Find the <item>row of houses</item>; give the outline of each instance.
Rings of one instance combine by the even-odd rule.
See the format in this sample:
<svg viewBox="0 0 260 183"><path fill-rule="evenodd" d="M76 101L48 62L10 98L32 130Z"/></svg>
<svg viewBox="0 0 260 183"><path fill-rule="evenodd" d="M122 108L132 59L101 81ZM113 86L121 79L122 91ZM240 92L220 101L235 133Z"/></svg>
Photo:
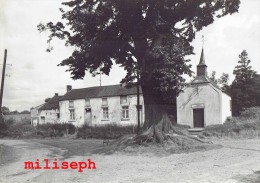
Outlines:
<svg viewBox="0 0 260 183"><path fill-rule="evenodd" d="M126 89L120 85L112 85L110 86L102 86L78 89L74 89L70 86L67 86L67 91L65 95L61 96L57 94L44 104L31 109L32 123L34 125L48 123L71 123L76 126L80 126L84 124L95 125L115 124L120 125L137 125L137 108L139 108L140 118L141 123L144 123L145 113L142 91L140 88L140 107L137 107L137 88ZM207 67L205 60L203 49L202 50L200 60L197 66L197 75L193 81L186 86L177 98L177 123L195 128L202 128L209 125L222 124L227 117L231 116L231 98L220 89L215 83L211 81L207 75Z"/></svg>
<svg viewBox="0 0 260 183"><path fill-rule="evenodd" d="M71 123L77 126L82 126L83 124L94 125L116 124L117 125L136 125L137 117L137 88L132 88L128 89L119 85L102 86L85 88L79 89L73 89L69 84L67 87L67 92L62 96L60 96L56 93L49 101L44 104L38 106L31 109L31 121L34 126L38 124L53 123ZM140 118L140 122L143 123L144 119L144 112L142 91L140 88L140 105L139 110Z"/></svg>

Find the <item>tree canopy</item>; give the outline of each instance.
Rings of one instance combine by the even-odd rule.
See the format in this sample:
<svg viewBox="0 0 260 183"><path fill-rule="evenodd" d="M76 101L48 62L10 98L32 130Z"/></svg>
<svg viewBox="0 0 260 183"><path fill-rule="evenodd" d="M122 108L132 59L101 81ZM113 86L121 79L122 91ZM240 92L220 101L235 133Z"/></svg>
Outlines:
<svg viewBox="0 0 260 183"><path fill-rule="evenodd" d="M235 76L235 80L233 82L231 86L232 90L232 103L233 115L239 115L241 111L245 108L251 107L256 105L256 95L254 87L254 79L256 75L256 71L254 71L250 65L251 61L249 60L247 51L243 50L239 57L238 65L235 68L233 72Z"/></svg>
<svg viewBox="0 0 260 183"><path fill-rule="evenodd" d="M230 91L231 89L229 83L228 85L229 78L229 74L227 73L222 73L222 75L218 78L216 78L216 71L212 71L212 72L209 77L211 80L212 81L220 87L222 91L229 95L231 95L231 91Z"/></svg>
<svg viewBox="0 0 260 183"><path fill-rule="evenodd" d="M185 81L181 76L184 74L191 74L190 67L187 63L189 60L185 59L184 57L193 53L193 47L189 44L195 37L195 32L212 23L216 17L220 17L237 12L239 7L240 0L189 0L185 1L181 0L77 0L61 3L66 6L69 10L60 9L62 16L66 23L59 22L55 23L39 24L38 27L39 31L50 30L48 42L51 42L52 38L56 37L60 39L66 40L66 46L75 46L75 50L70 57L62 61L59 66L69 66L68 72L71 72L73 79L82 79L87 71L95 75L99 70L108 75L114 62L123 66L126 70L127 74L123 81L130 82L134 80L138 71L141 77L141 82L146 83L148 78L155 78L159 83L158 87L162 90L176 88L177 83L181 84ZM53 49L50 46L49 50Z"/></svg>
<svg viewBox="0 0 260 183"><path fill-rule="evenodd" d="M185 56L193 54L193 48L190 43L195 37L195 33L205 27L213 23L215 19L238 12L240 0L73 0L62 3L67 9L60 9L64 22L38 24L38 31L50 31L48 43L54 38L65 40L65 45L75 47L74 51L70 57L62 61L58 66L69 66L67 71L71 73L73 79L84 79L85 72L89 72L95 76L98 71L108 75L114 63L120 65L127 71L126 75L121 81L131 85L136 84L141 86L144 100L145 110L145 121L144 126L149 132L148 139L153 135L159 142L163 141L164 137L160 132L168 132L172 129L170 121L164 111L170 111L163 101L171 101L166 98L176 99L176 95L183 87L185 80L182 76L186 74L192 76L191 66ZM48 51L53 50L50 45Z"/></svg>

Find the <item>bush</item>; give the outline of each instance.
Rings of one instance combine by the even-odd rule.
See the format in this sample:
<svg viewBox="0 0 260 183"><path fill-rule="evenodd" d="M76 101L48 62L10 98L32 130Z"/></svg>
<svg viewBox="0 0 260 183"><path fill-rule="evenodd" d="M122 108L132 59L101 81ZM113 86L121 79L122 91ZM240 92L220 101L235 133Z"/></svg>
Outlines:
<svg viewBox="0 0 260 183"><path fill-rule="evenodd" d="M241 137L255 137L259 136L260 132L260 107L253 107L247 109L243 111L239 117L228 118L223 125L215 125L207 126L202 133L205 136L209 136L224 137L222 136L236 137L240 136Z"/></svg>
<svg viewBox="0 0 260 183"><path fill-rule="evenodd" d="M75 126L73 124L67 123L58 123L56 124L43 124L39 125L36 127L37 131L37 135L39 135L45 137L61 137L67 135L74 134L76 130Z"/></svg>
<svg viewBox="0 0 260 183"><path fill-rule="evenodd" d="M15 120L11 118L11 119L6 120L4 123L0 123L0 137L24 138L43 137L61 137L68 134L74 134L76 130L75 126L72 124L67 123L61 124L43 124L39 125L35 128L36 127L31 126L31 123L29 119L24 119L19 123L15 123Z"/></svg>
<svg viewBox="0 0 260 183"><path fill-rule="evenodd" d="M83 125L82 127L78 128L77 138L88 138L107 139L115 139L127 134L133 134L137 131L137 127L135 126L123 126L113 125L97 126L93 126Z"/></svg>
<svg viewBox="0 0 260 183"><path fill-rule="evenodd" d="M260 117L260 107L253 107L249 108L243 110L245 111L242 111L240 116L237 118L251 119L255 119Z"/></svg>

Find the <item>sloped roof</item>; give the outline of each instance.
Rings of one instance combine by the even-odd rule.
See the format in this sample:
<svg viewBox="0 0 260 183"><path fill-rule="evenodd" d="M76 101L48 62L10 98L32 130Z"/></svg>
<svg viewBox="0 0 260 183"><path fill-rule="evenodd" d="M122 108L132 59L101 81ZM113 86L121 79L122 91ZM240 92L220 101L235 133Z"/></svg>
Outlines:
<svg viewBox="0 0 260 183"><path fill-rule="evenodd" d="M59 109L59 100L64 96L60 96L56 95L52 98L41 107L37 110L46 110Z"/></svg>
<svg viewBox="0 0 260 183"><path fill-rule="evenodd" d="M122 87L120 84L118 85L101 86L93 87L78 89L73 89L64 95L60 100L73 100L77 99L94 98L107 97L114 96L129 95L133 95L137 94L137 90L136 87L130 88L126 88ZM140 94L142 94L142 91L140 87Z"/></svg>
<svg viewBox="0 0 260 183"><path fill-rule="evenodd" d="M196 76L194 80L192 80L190 84L192 85L206 83L211 83L215 88L216 86L216 88L221 90L217 84L215 83L209 78L206 76L202 75L200 76Z"/></svg>

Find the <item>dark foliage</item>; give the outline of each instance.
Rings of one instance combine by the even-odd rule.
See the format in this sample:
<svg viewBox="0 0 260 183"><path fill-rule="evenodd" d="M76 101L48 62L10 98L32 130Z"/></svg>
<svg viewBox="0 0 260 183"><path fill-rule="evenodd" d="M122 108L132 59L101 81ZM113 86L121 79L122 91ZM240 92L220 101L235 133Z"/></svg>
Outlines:
<svg viewBox="0 0 260 183"><path fill-rule="evenodd" d="M239 57L238 65L234 68L233 74L235 75L235 79L232 84L231 86L232 104L232 115L237 116L246 108L253 107L251 106L256 106L256 95L254 79L256 76L256 71L254 71L250 65L251 61L248 59L248 55L246 51L247 50L243 50Z"/></svg>
<svg viewBox="0 0 260 183"><path fill-rule="evenodd" d="M113 0L71 0L62 4L66 6L66 10L60 9L62 14L62 18L66 23L59 22L55 23L51 22L44 24L39 24L38 29L40 32L49 30L50 34L47 42L50 43L54 37L65 41L65 45L75 47L74 51L70 57L62 61L58 66L69 66L67 71L71 73L73 79L83 79L86 71L95 76L100 71L108 76L113 64L119 64L127 71L126 76L120 81L132 86L139 85L142 87L145 109L145 121L144 128L150 132L150 135L156 138L161 142L167 136L161 135L162 132L167 133L171 130L172 124L168 116L167 110L169 105L176 105L175 99L177 95L181 90L184 85L185 80L183 75L192 75L191 66L186 56L193 54L193 48L190 43L195 37L195 32L213 23L214 19L238 12L240 0L185 0ZM156 129L148 129L157 125ZM47 51L51 51L52 47L50 46Z"/></svg>
<svg viewBox="0 0 260 183"><path fill-rule="evenodd" d="M0 128L0 137L22 138L35 138L56 137L62 137L62 136L74 134L76 131L76 127L72 124L68 123L58 124L45 124L39 125L36 127L31 126L31 124L30 120L24 119L20 122L19 123L15 122L15 120L11 118L12 119L6 120L4 123L0 123Z"/></svg>
<svg viewBox="0 0 260 183"><path fill-rule="evenodd" d="M186 63L190 60L183 58L187 55L192 54L193 49L190 43L195 37L195 32L212 23L216 17L220 17L237 12L240 4L240 0L222 0L210 1L206 0L190 1L172 1L164 0L160 1L154 0L101 0L93 1L74 0L62 3L70 9L65 11L61 8L62 17L68 24L63 24L62 22L42 24L37 25L40 32L48 30L52 33L49 35L48 44L55 37L66 41L66 46L75 46L75 50L71 56L60 63L59 66L69 66L68 70L74 79L83 79L86 70L94 75L101 70L103 73L108 75L113 64L113 60L118 64L122 65L127 71L127 76L121 81L131 83L137 76L137 71L141 78L141 85L145 84L152 79L157 82L148 82L149 85L152 83L151 89L158 89L162 91L176 90L181 89L185 80L181 74L187 74L191 75L190 66Z"/></svg>
<svg viewBox="0 0 260 183"><path fill-rule="evenodd" d="M43 124L39 125L36 127L36 131L37 135L44 137L61 137L66 135L70 135L75 133L76 129L74 125L70 123L64 123L60 124Z"/></svg>
<svg viewBox="0 0 260 183"><path fill-rule="evenodd" d="M80 138L88 138L107 139L115 139L120 137L124 135L131 134L135 134L137 131L137 127L135 126L120 126L114 125L96 126L91 126L85 125L79 128L78 129L77 137Z"/></svg>

